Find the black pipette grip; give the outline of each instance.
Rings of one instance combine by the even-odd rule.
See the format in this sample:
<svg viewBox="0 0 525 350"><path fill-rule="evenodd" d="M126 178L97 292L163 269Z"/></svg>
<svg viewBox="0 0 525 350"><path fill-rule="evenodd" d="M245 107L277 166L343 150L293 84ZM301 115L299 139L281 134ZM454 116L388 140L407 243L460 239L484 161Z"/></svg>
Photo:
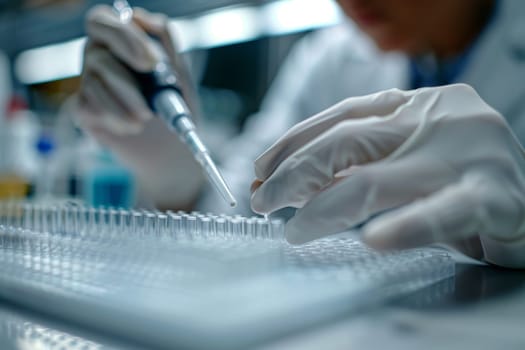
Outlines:
<svg viewBox="0 0 525 350"><path fill-rule="evenodd" d="M154 111L158 112L155 105L155 98L159 92L166 90L174 90L180 97L184 98L181 88L179 86L179 80L176 74L168 64L161 62L156 65L154 70L150 72L137 72L130 69L133 73L138 84L140 90L147 102L149 107Z"/></svg>

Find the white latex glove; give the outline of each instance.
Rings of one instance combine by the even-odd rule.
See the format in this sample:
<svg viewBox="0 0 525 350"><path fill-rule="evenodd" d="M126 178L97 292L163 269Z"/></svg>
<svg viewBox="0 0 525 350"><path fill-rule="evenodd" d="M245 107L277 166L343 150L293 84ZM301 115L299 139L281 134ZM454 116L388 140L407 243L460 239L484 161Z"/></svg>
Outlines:
<svg viewBox="0 0 525 350"><path fill-rule="evenodd" d="M140 92L135 79L126 66L140 72L147 72L152 70L160 55L159 45L154 43L148 34L160 39L162 48L178 73L183 93L194 115L198 115L195 92L191 85L188 72L181 56L177 54L174 39L169 30L167 18L162 15L149 13L142 9L134 9L134 15L131 23L122 24L110 6L101 5L93 8L87 15L86 26L88 37L84 55L84 62L80 90L73 103L73 110L77 123L100 142L107 146L128 166L136 173L143 188L152 198L156 204L162 207L171 207L188 208L198 194L203 178L201 171L189 152L175 134L169 131L162 121L154 116Z"/></svg>
<svg viewBox="0 0 525 350"><path fill-rule="evenodd" d="M391 90L367 96L349 99L295 126L255 161L255 167L258 183L251 200L254 211L267 213L289 205L300 208L286 226L287 239L292 243L301 243L348 229L376 215L362 230L365 243L380 249L408 248L438 242L453 242L477 241L482 251L478 252L488 262L509 267L525 268L525 156L522 148L502 116L486 104L471 87L463 84L409 91Z"/></svg>

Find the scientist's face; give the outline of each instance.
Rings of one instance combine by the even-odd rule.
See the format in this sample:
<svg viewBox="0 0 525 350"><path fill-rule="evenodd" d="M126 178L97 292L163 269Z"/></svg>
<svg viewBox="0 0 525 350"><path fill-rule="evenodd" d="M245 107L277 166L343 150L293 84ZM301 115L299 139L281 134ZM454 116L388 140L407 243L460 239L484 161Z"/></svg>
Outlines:
<svg viewBox="0 0 525 350"><path fill-rule="evenodd" d="M350 0L337 0L344 12L367 34L374 40L378 47L384 50L400 50L409 53L418 53L429 49L429 41L438 39L439 35L443 36L455 29L466 27L465 23L473 20L472 12L480 12L480 3L490 3L492 1L470 0Z"/></svg>

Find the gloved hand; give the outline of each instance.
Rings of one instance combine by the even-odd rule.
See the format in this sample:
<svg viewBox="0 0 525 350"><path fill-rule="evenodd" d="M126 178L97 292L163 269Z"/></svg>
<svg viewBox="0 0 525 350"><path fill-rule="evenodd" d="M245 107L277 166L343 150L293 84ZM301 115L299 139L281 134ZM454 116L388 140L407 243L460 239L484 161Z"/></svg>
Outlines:
<svg viewBox="0 0 525 350"><path fill-rule="evenodd" d="M139 72L147 72L152 70L163 50L177 72L186 101L194 115L198 115L196 93L192 86L187 69L181 56L177 54L174 39L169 30L167 18L162 15L149 13L141 9L134 9L134 15L131 23L123 24L109 6L101 5L93 8L87 15L86 27L88 35L88 41L85 48L80 90L73 102L73 110L77 123L100 142L107 146L128 166L136 173L144 189L159 206L180 207L189 208L188 203L196 199L202 180L202 173L190 153L175 134L171 133L159 118L153 118L153 114L140 92L134 77L126 66ZM148 34L160 38L162 49L151 39Z"/></svg>
<svg viewBox="0 0 525 350"><path fill-rule="evenodd" d="M88 40L85 49L81 85L79 93L79 108L83 113L80 117L80 123L88 128L105 129L116 134L128 134L139 133L145 125L143 124L154 116L138 88L134 77L125 65L138 72L148 72L153 70L155 63L165 56L169 59L177 73L182 91L193 114L198 115L196 94L192 85L187 67L181 55L177 53L176 43L170 31L168 19L164 15L151 13L136 7L131 23L123 24L110 6L100 5L90 10L87 16L86 25ZM151 39L148 35L158 38L162 45Z"/></svg>
<svg viewBox="0 0 525 350"><path fill-rule="evenodd" d="M363 240L373 247L381 249L409 248L437 242L454 243L477 242L480 249L477 253L465 252L495 264L510 267L525 267L525 153L503 117L485 103L471 87L463 84L409 91L391 90L367 96L348 99L321 113L295 126L256 160L255 167L258 183L252 197L252 208L258 212L267 213L289 205L300 208L286 226L287 239L292 243L301 243L348 229L374 216L363 228Z"/></svg>

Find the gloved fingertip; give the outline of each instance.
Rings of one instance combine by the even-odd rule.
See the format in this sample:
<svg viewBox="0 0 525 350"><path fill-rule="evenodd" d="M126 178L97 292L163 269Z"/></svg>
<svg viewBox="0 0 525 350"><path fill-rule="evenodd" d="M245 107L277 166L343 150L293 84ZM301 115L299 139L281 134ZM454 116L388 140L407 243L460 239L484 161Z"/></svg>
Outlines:
<svg viewBox="0 0 525 350"><path fill-rule="evenodd" d="M151 13L146 9L142 7L138 7L134 6L133 9L133 16L139 18L147 18Z"/></svg>
<svg viewBox="0 0 525 350"><path fill-rule="evenodd" d="M150 18L152 15L152 13L145 9L140 7L133 7L133 19L138 21L142 23L143 22L148 23L150 22Z"/></svg>
<svg viewBox="0 0 525 350"><path fill-rule="evenodd" d="M265 204L262 193L261 192L259 188L252 193L251 198L251 209L256 213L261 214L265 214L270 213Z"/></svg>
<svg viewBox="0 0 525 350"><path fill-rule="evenodd" d="M389 230L387 224L380 222L373 222L368 224L363 228L362 239L363 243L364 243L372 248L379 250L387 250L394 249L398 248L398 244L396 244L395 239L393 239L391 230Z"/></svg>
<svg viewBox="0 0 525 350"><path fill-rule="evenodd" d="M363 230L363 242L373 248L380 250L395 250L419 247L430 243L430 242L424 228L413 222L408 223L403 220L400 220L397 216L390 216L387 218L379 218L366 225Z"/></svg>
<svg viewBox="0 0 525 350"><path fill-rule="evenodd" d="M270 183L270 187L267 182L262 182L254 191L251 196L251 206L253 210L257 213L262 214L266 214L274 211L281 208L276 208L274 204L274 195L272 195L272 187Z"/></svg>
<svg viewBox="0 0 525 350"><path fill-rule="evenodd" d="M106 19L109 16L116 16L113 11L111 7L105 4L98 4L94 6L88 11L88 12L86 16L86 23L97 23L101 21L102 19Z"/></svg>
<svg viewBox="0 0 525 350"><path fill-rule="evenodd" d="M287 222L285 226L285 235L287 242L293 245L301 245L307 243L321 237L323 236L311 231L312 226L310 222L305 222L304 218L301 218L296 215Z"/></svg>
<svg viewBox="0 0 525 350"><path fill-rule="evenodd" d="M306 241L299 236L293 235L289 235L287 233L285 237L287 242L292 245L301 245L309 241Z"/></svg>
<svg viewBox="0 0 525 350"><path fill-rule="evenodd" d="M137 8L134 8L133 18L136 23L145 30L151 33L156 35L160 35L167 30L168 17L162 14L156 13L152 13L142 8Z"/></svg>
<svg viewBox="0 0 525 350"><path fill-rule="evenodd" d="M291 202L286 190L280 181L271 178L259 184L261 185L253 192L251 199L251 206L254 211L261 214L270 213L286 207L298 207L298 203Z"/></svg>

